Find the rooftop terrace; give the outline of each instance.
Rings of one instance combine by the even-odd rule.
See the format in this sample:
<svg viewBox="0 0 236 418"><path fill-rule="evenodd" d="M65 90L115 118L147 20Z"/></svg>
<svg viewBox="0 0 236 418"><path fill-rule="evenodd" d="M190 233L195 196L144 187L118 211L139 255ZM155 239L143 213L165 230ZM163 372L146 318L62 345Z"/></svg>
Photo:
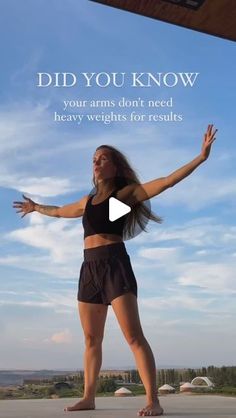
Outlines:
<svg viewBox="0 0 236 418"><path fill-rule="evenodd" d="M63 409L66 406L75 404L76 399L72 398L55 399L23 400L0 400L0 418L63 418L71 416L73 418L77 417L84 418L102 418L106 417L113 418L132 418L137 416L137 411L145 405L145 396L140 396L119 398L115 397L100 397L96 398L96 410L91 411L69 412L64 412ZM178 418L182 417L189 418L193 417L204 418L229 418L236 417L236 398L230 397L211 395L177 394L158 397L165 412L164 416Z"/></svg>

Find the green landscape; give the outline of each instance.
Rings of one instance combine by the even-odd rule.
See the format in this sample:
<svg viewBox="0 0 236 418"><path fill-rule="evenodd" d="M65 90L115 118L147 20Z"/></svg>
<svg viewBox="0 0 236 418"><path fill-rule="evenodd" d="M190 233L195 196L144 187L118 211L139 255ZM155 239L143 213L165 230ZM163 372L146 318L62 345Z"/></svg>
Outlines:
<svg viewBox="0 0 236 418"><path fill-rule="evenodd" d="M83 396L84 384L84 376L82 370L76 373L64 375L57 375L49 378L25 379L23 385L15 385L4 387L0 387L0 399L48 399L68 397L74 397L79 398ZM157 384L158 388L165 384L171 385L175 390L176 394L180 393L180 385L185 382L191 382L196 376L207 377L213 382L214 387L209 387L203 382L194 388L192 394L220 394L226 396L236 396L236 366L229 367L225 366L219 368L212 366L196 369L162 369L157 371ZM114 392L121 387L125 387L132 392L130 396L145 395L145 390L137 370L132 370L124 370L112 375L112 370L109 377L103 376L101 371L97 384L97 397L106 396L114 396Z"/></svg>

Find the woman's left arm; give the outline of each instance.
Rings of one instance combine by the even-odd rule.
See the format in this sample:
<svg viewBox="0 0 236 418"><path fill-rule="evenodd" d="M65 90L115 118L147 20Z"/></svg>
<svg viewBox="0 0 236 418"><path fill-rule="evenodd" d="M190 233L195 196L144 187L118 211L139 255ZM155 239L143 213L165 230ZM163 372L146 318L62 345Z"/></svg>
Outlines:
<svg viewBox="0 0 236 418"><path fill-rule="evenodd" d="M133 191L133 195L136 201L141 201L146 200L155 196L159 194L170 187L172 187L179 182L189 175L202 163L207 160L209 156L212 143L216 140L215 135L218 129L214 129L212 125L208 125L207 131L204 135L204 137L201 149L201 153L195 158L192 161L181 167L169 175L165 177L158 178L149 182L136 186Z"/></svg>

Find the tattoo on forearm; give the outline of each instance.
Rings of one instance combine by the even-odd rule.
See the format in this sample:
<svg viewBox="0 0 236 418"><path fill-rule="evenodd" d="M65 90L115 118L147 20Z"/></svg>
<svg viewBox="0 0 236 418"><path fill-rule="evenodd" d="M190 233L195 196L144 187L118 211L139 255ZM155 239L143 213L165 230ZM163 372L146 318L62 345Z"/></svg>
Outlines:
<svg viewBox="0 0 236 418"><path fill-rule="evenodd" d="M51 206L36 204L35 206L35 210L42 214L55 217L56 216L58 216L57 213L58 206Z"/></svg>

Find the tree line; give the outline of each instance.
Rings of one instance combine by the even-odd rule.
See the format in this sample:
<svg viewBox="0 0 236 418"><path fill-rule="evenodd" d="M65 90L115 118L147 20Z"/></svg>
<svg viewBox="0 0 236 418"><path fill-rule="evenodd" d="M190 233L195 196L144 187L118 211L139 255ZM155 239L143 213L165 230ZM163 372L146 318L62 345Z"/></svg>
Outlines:
<svg viewBox="0 0 236 418"><path fill-rule="evenodd" d="M210 365L211 366L194 369L190 368L182 369L163 369L157 370L157 383L159 387L166 383L171 385L176 386L184 382L191 382L195 377L199 376L203 377L207 377L217 386L236 386L236 366L227 366L217 367ZM131 383L138 384L142 383L138 370L134 369L130 370L124 370L125 375L119 374L112 374L108 377L99 376L99 381L103 382L111 379L123 381L125 383ZM83 383L84 379L84 371L80 371L73 376L67 376L66 380L75 381L73 382ZM54 377L54 381L56 380Z"/></svg>
<svg viewBox="0 0 236 418"><path fill-rule="evenodd" d="M212 365L211 366L194 369L189 368L187 369L162 369L157 372L157 377L158 387L164 384L177 385L185 381L191 382L194 378L199 376L203 377L207 377L217 386L236 386L236 366L228 366L216 367Z"/></svg>

